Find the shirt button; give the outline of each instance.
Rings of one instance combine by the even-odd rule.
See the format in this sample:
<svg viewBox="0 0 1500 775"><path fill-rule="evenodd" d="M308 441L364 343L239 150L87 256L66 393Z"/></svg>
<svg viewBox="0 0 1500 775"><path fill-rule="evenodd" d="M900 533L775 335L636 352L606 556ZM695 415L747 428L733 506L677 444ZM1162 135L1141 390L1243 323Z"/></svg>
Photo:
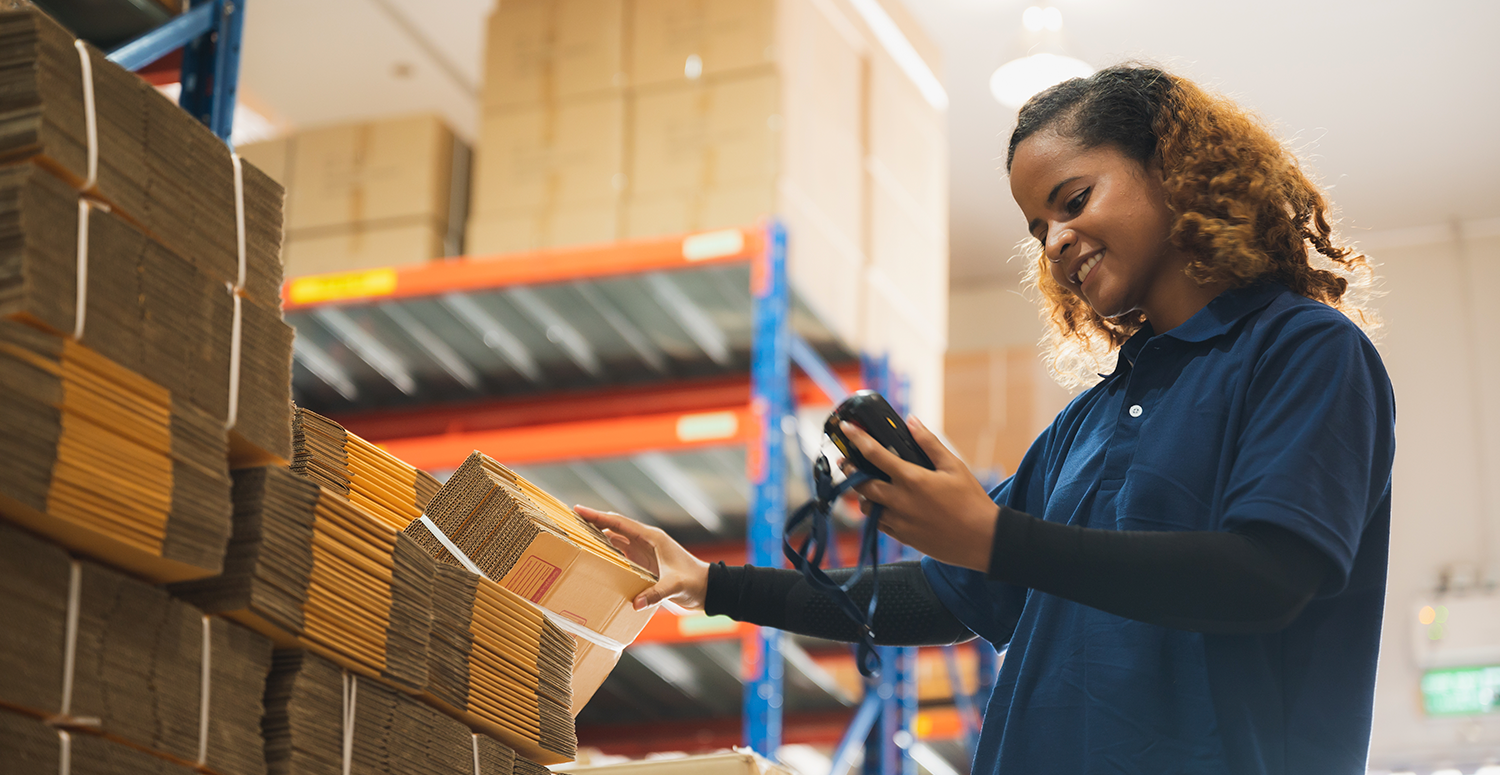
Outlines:
<svg viewBox="0 0 1500 775"><path fill-rule="evenodd" d="M1143 412L1142 406L1138 405L1133 405L1128 409L1130 416L1135 417L1139 417Z"/></svg>

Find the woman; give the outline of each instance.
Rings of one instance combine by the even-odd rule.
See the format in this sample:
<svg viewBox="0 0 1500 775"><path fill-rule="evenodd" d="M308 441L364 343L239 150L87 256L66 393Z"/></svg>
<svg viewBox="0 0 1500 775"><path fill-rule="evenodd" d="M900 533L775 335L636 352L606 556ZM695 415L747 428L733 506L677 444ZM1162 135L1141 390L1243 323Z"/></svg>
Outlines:
<svg viewBox="0 0 1500 775"><path fill-rule="evenodd" d="M1034 97L1021 110L1006 159L1013 193L1037 242L1028 282L1040 291L1053 367L1075 381L1103 371L1035 441L1013 476L988 495L954 455L914 418L908 425L938 470L908 465L850 426L844 430L893 481L863 484L861 495L887 507L880 528L928 555L922 562L883 568L875 632L889 645L952 643L976 635L1006 652L976 754L975 773L1364 773L1384 591L1394 436L1394 397L1379 357L1359 326L1372 320L1351 298L1351 279L1369 285L1365 258L1334 244L1324 198L1275 139L1243 110L1183 79L1149 67L1121 66L1060 84ZM579 508L634 558L661 571L661 581L636 601L638 607L664 599L795 632L855 640L855 626L790 570L707 566L657 530L614 515Z"/></svg>

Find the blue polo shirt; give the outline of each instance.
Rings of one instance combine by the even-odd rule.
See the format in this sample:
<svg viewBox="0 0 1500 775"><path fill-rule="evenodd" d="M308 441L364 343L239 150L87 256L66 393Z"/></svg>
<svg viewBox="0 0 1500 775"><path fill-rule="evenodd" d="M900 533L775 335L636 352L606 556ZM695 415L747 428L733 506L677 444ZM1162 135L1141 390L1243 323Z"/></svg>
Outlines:
<svg viewBox="0 0 1500 775"><path fill-rule="evenodd" d="M1338 572L1288 628L1266 635L1209 635L1141 623L926 559L922 567L941 600L972 630L1006 653L986 714L972 772L1029 775L1036 773L1196 773L1352 775L1365 773L1386 573L1394 435L1394 394L1380 358L1367 337L1341 313L1275 284L1225 292L1177 329L1155 336L1148 326L1122 346L1114 373L1073 400L1029 449L1014 475L991 493L996 502L1050 521L1110 530L1227 530L1252 522L1272 522L1310 541L1332 560Z"/></svg>

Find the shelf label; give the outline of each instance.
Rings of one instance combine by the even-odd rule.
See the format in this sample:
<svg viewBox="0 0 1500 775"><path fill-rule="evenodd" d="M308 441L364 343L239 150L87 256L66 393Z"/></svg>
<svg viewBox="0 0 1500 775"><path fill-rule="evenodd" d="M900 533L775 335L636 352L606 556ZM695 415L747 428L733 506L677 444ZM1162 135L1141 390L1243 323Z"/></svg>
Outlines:
<svg viewBox="0 0 1500 775"><path fill-rule="evenodd" d="M294 304L312 304L389 295L395 291L397 284L397 273L392 267L368 270L316 275L293 279L289 286L289 301Z"/></svg>
<svg viewBox="0 0 1500 775"><path fill-rule="evenodd" d="M683 239L682 246L683 257L691 262L739 255L745 250L744 234L738 229L726 229L692 235Z"/></svg>
<svg viewBox="0 0 1500 775"><path fill-rule="evenodd" d="M691 612L687 615L680 616L677 621L679 633L686 637L707 637L735 633L739 628L739 623L729 617L721 615L707 616L700 612Z"/></svg>
<svg viewBox="0 0 1500 775"><path fill-rule="evenodd" d="M738 431L738 419L735 413L731 411L715 412L683 415L677 420L676 430L679 441L690 442L734 438Z"/></svg>

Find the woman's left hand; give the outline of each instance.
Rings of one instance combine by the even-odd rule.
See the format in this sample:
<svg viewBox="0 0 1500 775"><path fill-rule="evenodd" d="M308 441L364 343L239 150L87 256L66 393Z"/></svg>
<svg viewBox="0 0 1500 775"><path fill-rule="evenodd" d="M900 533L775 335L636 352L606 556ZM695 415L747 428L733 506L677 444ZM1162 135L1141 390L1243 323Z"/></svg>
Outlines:
<svg viewBox="0 0 1500 775"><path fill-rule="evenodd" d="M916 441L936 467L934 471L906 461L881 445L858 427L846 422L840 424L843 432L865 458L890 476L891 483L873 480L855 488L864 498L885 507L879 526L881 531L939 561L984 572L988 569L998 507L966 466L913 416L906 423ZM856 469L851 463L843 460L842 467L846 474Z"/></svg>

